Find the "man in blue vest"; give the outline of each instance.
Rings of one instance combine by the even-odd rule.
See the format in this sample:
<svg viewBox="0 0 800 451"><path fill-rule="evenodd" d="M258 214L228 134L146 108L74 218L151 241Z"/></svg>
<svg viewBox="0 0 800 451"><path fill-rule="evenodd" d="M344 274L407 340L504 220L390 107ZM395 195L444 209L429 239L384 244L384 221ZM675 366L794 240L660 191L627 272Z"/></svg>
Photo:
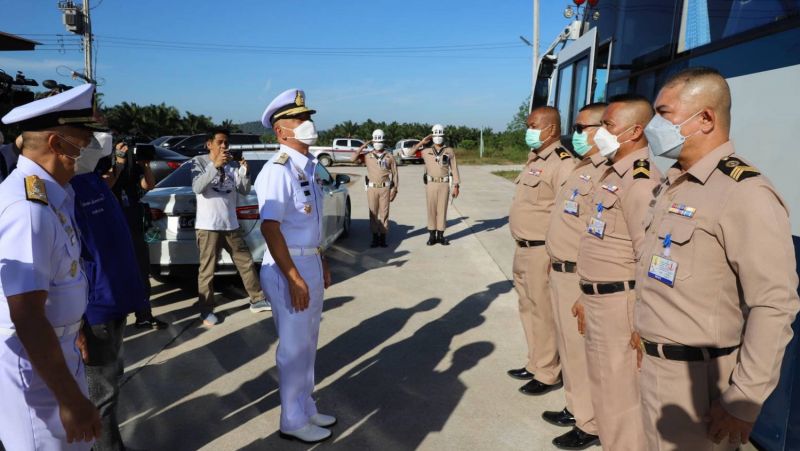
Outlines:
<svg viewBox="0 0 800 451"><path fill-rule="evenodd" d="M98 407L102 425L101 435L94 444L93 451L124 450L117 419L117 405L120 379L124 368L121 353L125 324L128 314L148 308L144 285L139 274L136 256L125 216L111 189L95 171L99 159L111 153L111 134L105 134L97 139L103 145L102 149L89 149L76 164L76 176L70 181L75 193L75 217L82 239L81 257L88 282L89 293L82 331L85 341L79 343L86 366L86 372L90 399Z"/></svg>

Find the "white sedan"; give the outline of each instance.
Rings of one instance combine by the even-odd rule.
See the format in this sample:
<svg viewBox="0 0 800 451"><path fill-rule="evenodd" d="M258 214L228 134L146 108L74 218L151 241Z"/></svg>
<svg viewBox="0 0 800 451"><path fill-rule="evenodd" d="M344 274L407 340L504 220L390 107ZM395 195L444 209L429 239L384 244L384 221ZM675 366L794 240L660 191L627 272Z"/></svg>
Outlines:
<svg viewBox="0 0 800 451"><path fill-rule="evenodd" d="M196 209L196 198L191 188L191 162L187 162L159 183L156 188L146 194L142 201L150 206L150 226L146 233L150 253L151 271L153 275L172 275L197 271L199 256L194 226ZM351 225L351 205L347 185L351 178L344 174L334 176L319 164L315 173L321 182L324 196L323 240L322 247L328 249L339 237L348 235ZM237 217L254 260L259 265L262 261L267 246L261 234L257 198L253 187L248 195L238 195ZM243 156L248 162L250 176L253 184L263 166L276 152L246 151ZM217 273L235 273L235 267L229 254L223 250L217 266Z"/></svg>

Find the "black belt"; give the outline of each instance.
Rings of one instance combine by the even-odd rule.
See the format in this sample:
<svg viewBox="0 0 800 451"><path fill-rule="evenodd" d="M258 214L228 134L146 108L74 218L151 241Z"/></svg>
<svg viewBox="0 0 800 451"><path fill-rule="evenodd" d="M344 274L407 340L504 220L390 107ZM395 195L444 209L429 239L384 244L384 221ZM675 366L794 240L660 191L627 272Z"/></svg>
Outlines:
<svg viewBox="0 0 800 451"><path fill-rule="evenodd" d="M529 247L536 247L545 245L545 241L539 240L530 241L528 240L517 240L517 245L520 247L528 248Z"/></svg>
<svg viewBox="0 0 800 451"><path fill-rule="evenodd" d="M635 286L635 281L620 282L600 283L594 284L583 282L580 283L581 290L584 294L591 295L597 294L598 295L609 294L624 291L628 288L632 290Z"/></svg>
<svg viewBox="0 0 800 451"><path fill-rule="evenodd" d="M566 262L556 262L552 263L552 268L554 271L561 272L575 273L577 268L576 262Z"/></svg>
<svg viewBox="0 0 800 451"><path fill-rule="evenodd" d="M702 361L712 359L730 354L740 346L721 348L702 348L679 345L653 343L642 340L642 345L645 352L649 355L655 357L659 357L663 356L658 352L660 347L664 358L668 360L683 361Z"/></svg>

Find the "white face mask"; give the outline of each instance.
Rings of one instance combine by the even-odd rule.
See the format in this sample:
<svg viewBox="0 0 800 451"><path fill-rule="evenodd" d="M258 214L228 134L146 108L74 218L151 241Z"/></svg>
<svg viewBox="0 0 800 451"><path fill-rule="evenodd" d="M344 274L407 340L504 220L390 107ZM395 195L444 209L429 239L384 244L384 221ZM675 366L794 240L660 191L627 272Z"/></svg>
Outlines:
<svg viewBox="0 0 800 451"><path fill-rule="evenodd" d="M438 145L442 145L444 141L444 137L442 136L434 136L433 139L434 144Z"/></svg>
<svg viewBox="0 0 800 451"><path fill-rule="evenodd" d="M293 129L294 134L293 138L309 146L313 145L317 142L318 136L314 123L310 120L306 120L300 124L300 125ZM286 127L281 127L286 129Z"/></svg>
<svg viewBox="0 0 800 451"><path fill-rule="evenodd" d="M110 133L102 132L95 132L90 142L87 146L83 147L78 146L70 140L61 135L59 137L70 144L80 149L80 154L76 157L64 155L75 160L75 175L79 175L88 173L94 171L100 159L111 154L113 137Z"/></svg>
<svg viewBox="0 0 800 451"><path fill-rule="evenodd" d="M605 127L599 128L594 137L595 144L597 145L600 155L605 158L612 159L622 144L623 144L631 140L627 140L620 143L618 140L618 136L611 134ZM621 133L620 136L635 127L635 126L630 127Z"/></svg>
<svg viewBox="0 0 800 451"><path fill-rule="evenodd" d="M654 116L644 130L650 148L655 155L673 159L677 159L681 152L683 145L688 138L700 132L700 130L688 136L683 136L681 132L681 127L703 111L700 110L679 124L674 124L659 114Z"/></svg>
<svg viewBox="0 0 800 451"><path fill-rule="evenodd" d="M374 149L379 152L383 150L384 148L384 143L380 142L375 142L377 143L373 143Z"/></svg>

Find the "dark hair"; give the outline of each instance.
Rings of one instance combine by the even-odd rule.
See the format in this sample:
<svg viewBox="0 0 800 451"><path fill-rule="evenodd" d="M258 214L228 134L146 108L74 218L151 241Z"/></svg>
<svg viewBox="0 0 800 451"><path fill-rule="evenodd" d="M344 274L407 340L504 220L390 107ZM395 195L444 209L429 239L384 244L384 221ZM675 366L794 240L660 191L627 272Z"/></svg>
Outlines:
<svg viewBox="0 0 800 451"><path fill-rule="evenodd" d="M212 141L215 137L218 134L222 134L229 138L230 136L230 132L228 129L220 128L216 128L211 130L207 133L207 141Z"/></svg>
<svg viewBox="0 0 800 451"><path fill-rule="evenodd" d="M720 77L718 78L725 79L716 68L706 67L692 67L683 69L672 75L668 78L664 84L664 86L669 86L678 83L684 83L711 76Z"/></svg>
<svg viewBox="0 0 800 451"><path fill-rule="evenodd" d="M586 105L579 110L579 112L581 112L589 110L594 111L607 108L608 104L609 103L603 102L595 102Z"/></svg>
<svg viewBox="0 0 800 451"><path fill-rule="evenodd" d="M652 117L655 113L655 111L650 100L644 96L639 94L631 93L627 93L614 96L609 99L609 103L618 103L637 104L646 105Z"/></svg>

